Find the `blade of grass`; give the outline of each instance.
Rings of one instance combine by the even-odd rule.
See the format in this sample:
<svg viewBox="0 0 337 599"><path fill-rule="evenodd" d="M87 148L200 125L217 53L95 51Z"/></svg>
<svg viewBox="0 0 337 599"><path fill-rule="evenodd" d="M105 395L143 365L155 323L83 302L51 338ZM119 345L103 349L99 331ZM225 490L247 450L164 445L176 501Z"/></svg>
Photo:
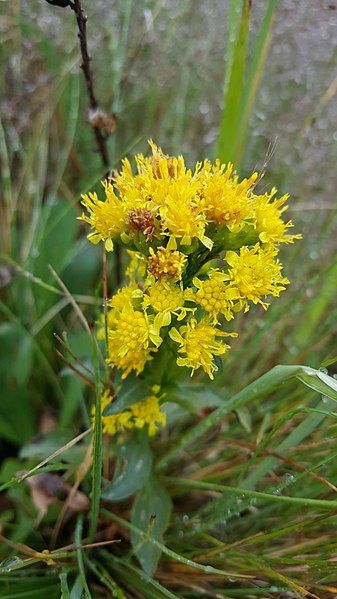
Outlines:
<svg viewBox="0 0 337 599"><path fill-rule="evenodd" d="M242 11L235 44L235 48L231 62L228 66L231 69L228 78L228 84L225 89L224 104L220 126L220 130L217 145L217 155L223 163L233 160L236 134L240 118L240 99L242 95L246 65L248 48L250 8L251 4L250 0L243 0Z"/></svg>
<svg viewBox="0 0 337 599"><path fill-rule="evenodd" d="M250 497L258 500L292 504L310 508L325 509L329 511L337 508L337 500L322 500L303 497L294 497L283 495L276 495L272 494L239 487L234 487L196 480L177 478L179 477L164 477L164 481L172 484L178 487L195 488L215 491L240 498L243 497Z"/></svg>
<svg viewBox="0 0 337 599"><path fill-rule="evenodd" d="M206 566L190 560L170 549L152 537L149 537L148 534L143 531L126 520L105 509L101 511L109 518L115 521L121 525L139 535L143 540L147 541L157 547L165 554L172 559L192 568L209 574L218 574L222 576L226 576L238 578L253 578L249 575L245 575L218 569L208 565Z"/></svg>
<svg viewBox="0 0 337 599"><path fill-rule="evenodd" d="M93 426L93 452L92 475L92 486L91 503L89 529L89 542L92 542L95 536L99 517L101 490L102 469L103 461L102 438L102 408L101 403L102 387L100 381L97 348L96 344L93 344L93 361L95 377L95 412Z"/></svg>
<svg viewBox="0 0 337 599"><path fill-rule="evenodd" d="M83 556L83 551L81 547L82 541L83 517L84 516L80 515L77 521L75 531L75 536L76 550L77 562L82 583L84 591L85 591L87 599L93 599L89 589L86 578L85 571Z"/></svg>
<svg viewBox="0 0 337 599"><path fill-rule="evenodd" d="M130 575L135 575L139 581L140 585L138 589L144 592L148 592L148 585L150 584L153 589L153 596L157 599L162 599L162 597L166 597L169 599L178 599L177 595L174 594L161 585L158 581L150 577L146 576L146 580L144 580L144 572L125 560L114 555L103 552L107 560L108 558L113 568L112 564L114 561L117 565L116 569L119 575L119 576L124 575L126 580L130 580ZM126 597L123 595L123 599ZM157 590L159 594L156 592Z"/></svg>
<svg viewBox="0 0 337 599"><path fill-rule="evenodd" d="M29 477L35 475L35 473L41 469L52 460L56 457L60 455L72 447L84 438L92 429L90 428L85 431L51 454L46 458L30 470L22 475L17 477L14 477L2 485L0 487L0 492L14 485L19 484Z"/></svg>
<svg viewBox="0 0 337 599"><path fill-rule="evenodd" d="M279 444L275 450L278 453L283 454L287 452L298 445L316 429L324 419L326 415L320 412L318 413L310 414ZM273 457L267 457L243 480L241 484L247 488L253 487L272 469L278 464L279 460ZM322 401L322 409L327 406Z"/></svg>
<svg viewBox="0 0 337 599"><path fill-rule="evenodd" d="M255 402L262 396L274 390L279 386L300 374L316 373L316 370L301 366L291 365L287 366L281 365L275 367L239 392L202 421L183 435L180 439L159 461L157 465L158 470L165 467L173 458L176 454L202 436L213 426L215 426L224 416L249 402Z"/></svg>
<svg viewBox="0 0 337 599"><path fill-rule="evenodd" d="M239 169L244 150L244 145L248 131L249 123L252 113L257 92L263 72L266 58L269 49L273 24L273 20L277 4L276 0L269 0L258 35L243 91L240 109L241 114L235 140L235 150L233 154L233 160Z"/></svg>

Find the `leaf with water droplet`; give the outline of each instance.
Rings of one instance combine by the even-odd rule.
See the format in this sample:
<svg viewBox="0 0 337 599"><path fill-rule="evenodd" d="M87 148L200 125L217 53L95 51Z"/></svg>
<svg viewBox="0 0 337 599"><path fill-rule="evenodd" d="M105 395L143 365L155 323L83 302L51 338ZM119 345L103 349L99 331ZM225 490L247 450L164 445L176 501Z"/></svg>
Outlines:
<svg viewBox="0 0 337 599"><path fill-rule="evenodd" d="M165 488L161 486L157 480L152 476L138 495L134 505L131 517L131 522L139 529L145 532L148 538L152 538L162 543L164 533L169 523L172 506L171 498ZM137 532L132 532L131 536L131 540L134 551L145 573L150 576L154 575L161 553L161 548L143 538Z"/></svg>
<svg viewBox="0 0 337 599"><path fill-rule="evenodd" d="M23 563L23 560L17 556L13 556L8 558L7 558L1 562L0 563L0 574L5 573L11 572L15 568Z"/></svg>
<svg viewBox="0 0 337 599"><path fill-rule="evenodd" d="M337 384L335 379L321 371L318 371L310 369L306 369L306 371L297 376L299 380L300 380L307 386L335 401L337 401Z"/></svg>
<svg viewBox="0 0 337 599"><path fill-rule="evenodd" d="M153 457L147 438L143 437L137 441L129 441L118 448L117 455L123 463L123 467L122 472L117 475L116 478L105 487L102 494L102 498L109 501L118 501L126 498L132 495L142 487L148 478L151 472Z"/></svg>

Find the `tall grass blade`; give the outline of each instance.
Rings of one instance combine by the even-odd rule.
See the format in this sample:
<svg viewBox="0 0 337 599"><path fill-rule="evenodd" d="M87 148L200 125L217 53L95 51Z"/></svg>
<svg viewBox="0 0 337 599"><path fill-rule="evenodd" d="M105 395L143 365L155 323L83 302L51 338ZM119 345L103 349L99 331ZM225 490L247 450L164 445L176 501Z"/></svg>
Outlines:
<svg viewBox="0 0 337 599"><path fill-rule="evenodd" d="M93 360L95 376L95 413L93 427L93 453L92 476L92 485L91 504L89 528L89 542L93 542L97 528L99 516L101 489L103 452L102 449L102 423L101 412L102 414L101 399L102 391L99 373L99 366L97 346L93 339L92 348L93 346Z"/></svg>
<svg viewBox="0 0 337 599"><path fill-rule="evenodd" d="M83 550L81 549L82 539L83 520L82 516L79 516L76 526L75 533L76 553L79 572L86 599L93 599L89 589L86 578L85 571L83 555Z"/></svg>
<svg viewBox="0 0 337 599"><path fill-rule="evenodd" d="M276 0L269 0L255 46L242 95L240 110L240 119L236 136L235 145L235 150L233 156L233 160L238 168L242 160L244 152L244 147L249 126L249 122L253 111L256 96L263 72L266 58L268 53L273 25L274 16L276 8Z"/></svg>
<svg viewBox="0 0 337 599"><path fill-rule="evenodd" d="M224 91L224 103L217 148L217 156L224 162L232 161L239 168L244 152L244 146L256 95L263 71L266 58L269 48L274 15L276 8L276 0L269 0L255 46L246 78L248 57L249 25L251 2L248 0L243 3L241 18L238 19L239 2L231 2L229 10L229 21L228 34L229 38L226 57L226 67Z"/></svg>
<svg viewBox="0 0 337 599"><path fill-rule="evenodd" d="M237 32L237 36L233 56L231 56L232 49L232 45L229 46L230 56L229 58L230 62L227 66L230 70L230 74L226 75L229 84L225 84L224 107L221 120L219 137L217 147L217 156L224 162L232 161L235 147L236 133L238 128L240 116L240 99L242 95L247 58L248 48L249 32L250 0L244 0L242 8L241 18Z"/></svg>
<svg viewBox="0 0 337 599"><path fill-rule="evenodd" d="M157 465L158 469L162 468L168 464L173 458L178 453L184 448L192 443L205 434L211 427L216 425L220 419L229 413L245 405L249 402L254 402L264 395L270 392L289 380L301 375L311 375L311 385L316 377L321 385L321 382L319 378L320 372L304 366L292 365L280 365L275 367L250 384L227 401L206 418L182 436L176 445L171 448L159 461ZM336 392L326 386L326 395Z"/></svg>

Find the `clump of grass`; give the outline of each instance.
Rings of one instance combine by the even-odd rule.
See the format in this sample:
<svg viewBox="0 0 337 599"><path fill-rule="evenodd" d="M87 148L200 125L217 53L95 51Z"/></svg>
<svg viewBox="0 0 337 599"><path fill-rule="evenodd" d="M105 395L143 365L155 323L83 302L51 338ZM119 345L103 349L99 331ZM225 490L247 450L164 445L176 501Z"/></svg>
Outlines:
<svg viewBox="0 0 337 599"><path fill-rule="evenodd" d="M332 219L329 213L323 213L319 224L308 217L299 251L289 264L293 288L262 317L257 311L249 329L242 318L239 338L214 385L205 397L204 381L198 378L192 387L182 386L183 400L168 440L165 433L152 444L158 459L157 478L173 500L174 514L164 540L154 537L154 523L149 516L147 531L136 530L129 520L132 507L129 498L117 504L103 503L97 512L97 498L89 518L80 501L65 511L69 495L64 483L90 497L92 486L90 401L100 356L93 356L91 331L101 309L100 254L76 235L77 194L105 175L98 155L94 152L90 129L82 123L86 95L79 75L71 70L78 53L76 38L68 44L69 55L56 51L54 45L25 14L24 20L14 6L8 16L6 41L8 53L19 47L21 34L25 39L35 32L37 44L30 47L31 56L20 56L29 76L47 73L46 81L28 97L29 118L22 123L4 121L0 140L4 198L2 206L2 241L1 341L4 357L1 361L2 399L0 414L1 449L6 457L1 468L2 498L2 558L0 582L3 596L50 597L96 596L139 597L272 597L285 595L332 598L336 591L334 524L336 516L335 419L335 320L334 286L336 267L333 255ZM115 141L110 140L116 164L119 156L140 142L136 130L143 118L143 131L157 131L156 116L159 110L161 136L168 132L174 121L174 142L179 146L189 113L188 93L182 94L180 120L173 121L174 109L162 115L160 91L152 87L145 118L140 112L130 117L130 104L141 105L135 91L129 104L124 93L130 85L123 74L123 64L127 64L128 32L133 11L141 10L130 3L120 15L122 36L118 39L109 31L111 49L119 43L114 79L121 125ZM162 556L155 575L145 577L129 546L132 534ZM266 35L255 48L255 75L237 88L249 108L270 31L266 26ZM40 484L40 504L27 482L35 474L50 476L60 484L60 495ZM103 445L103 477L110 480L119 447L109 441ZM247 4L236 20L238 36L248 35ZM315 240L316 259L308 259L313 243L306 229L319 231L320 238ZM49 501L55 499L37 527L38 506ZM234 44L226 60L229 69L231 52L244 70L246 56L238 56ZM150 488L147 503L150 513L157 511ZM69 28L68 17L52 14ZM101 92L106 84L101 75L97 82ZM89 538L97 525L93 547ZM229 118L230 112L225 108L222 119ZM273 369L278 362L287 365Z"/></svg>

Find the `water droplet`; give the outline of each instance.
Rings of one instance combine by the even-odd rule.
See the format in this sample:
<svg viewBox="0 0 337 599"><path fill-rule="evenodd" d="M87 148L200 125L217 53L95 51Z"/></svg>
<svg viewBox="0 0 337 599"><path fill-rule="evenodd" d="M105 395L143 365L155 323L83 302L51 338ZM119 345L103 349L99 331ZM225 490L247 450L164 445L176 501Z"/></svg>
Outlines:
<svg viewBox="0 0 337 599"><path fill-rule="evenodd" d="M185 525L186 524L189 522L189 516L186 514L185 513L182 517L182 521Z"/></svg>
<svg viewBox="0 0 337 599"><path fill-rule="evenodd" d="M208 572L212 572L213 569L212 566L208 565L209 566L205 566L205 571Z"/></svg>
<svg viewBox="0 0 337 599"><path fill-rule="evenodd" d="M325 374L328 374L328 369L326 368L320 368L319 371Z"/></svg>
<svg viewBox="0 0 337 599"><path fill-rule="evenodd" d="M0 562L0 572L9 572L16 566L24 562L23 561L23 560L17 556L12 556Z"/></svg>

